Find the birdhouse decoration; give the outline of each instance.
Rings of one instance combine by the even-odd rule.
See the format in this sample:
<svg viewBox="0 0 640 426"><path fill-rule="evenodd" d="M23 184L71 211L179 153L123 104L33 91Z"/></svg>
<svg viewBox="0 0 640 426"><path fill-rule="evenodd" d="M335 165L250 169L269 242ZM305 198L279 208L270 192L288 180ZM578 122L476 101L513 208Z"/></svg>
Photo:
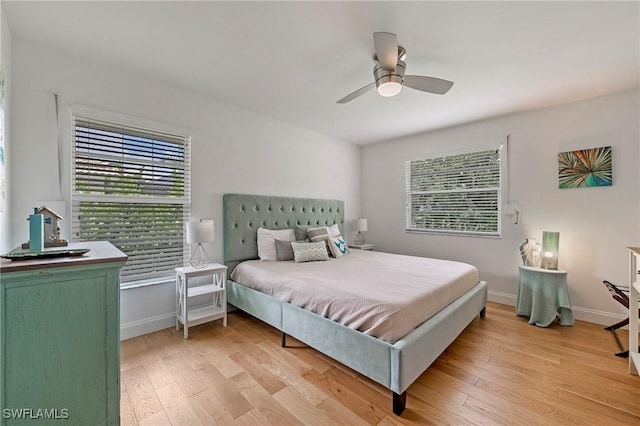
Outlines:
<svg viewBox="0 0 640 426"><path fill-rule="evenodd" d="M34 214L41 215L43 216L43 224L44 222L42 239L44 242L44 247L61 247L68 246L68 241L61 238L60 232L59 221L63 219L59 214L43 205L42 207L33 209L35 210ZM30 245L29 242L21 244L23 249L29 249Z"/></svg>

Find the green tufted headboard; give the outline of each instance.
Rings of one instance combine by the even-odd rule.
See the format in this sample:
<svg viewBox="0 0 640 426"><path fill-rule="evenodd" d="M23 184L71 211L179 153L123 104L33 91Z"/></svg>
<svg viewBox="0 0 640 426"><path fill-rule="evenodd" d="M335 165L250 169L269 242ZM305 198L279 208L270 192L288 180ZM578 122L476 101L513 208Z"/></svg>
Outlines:
<svg viewBox="0 0 640 426"><path fill-rule="evenodd" d="M272 229L279 229L294 228L298 226L330 226L337 223L343 234L344 212L344 202L339 200L333 200L238 194L223 194L223 205L224 261L231 271L241 261L258 258L257 249L257 229L261 227Z"/></svg>

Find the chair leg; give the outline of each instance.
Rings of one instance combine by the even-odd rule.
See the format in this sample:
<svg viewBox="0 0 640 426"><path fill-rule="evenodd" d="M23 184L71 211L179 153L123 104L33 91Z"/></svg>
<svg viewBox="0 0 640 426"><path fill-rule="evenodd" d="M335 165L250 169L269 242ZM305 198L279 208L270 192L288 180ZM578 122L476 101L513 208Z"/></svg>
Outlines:
<svg viewBox="0 0 640 426"><path fill-rule="evenodd" d="M605 330L613 331L625 326L629 324L629 318L627 318L613 325L606 327L605 326Z"/></svg>
<svg viewBox="0 0 640 426"><path fill-rule="evenodd" d="M628 290L623 289L629 287L619 287L606 280L603 281L603 282L611 294L614 299L628 309L629 309L629 301ZM629 317L619 322L603 329L611 331L621 352L616 353L615 356L625 358L629 358L629 351L625 349L616 332L616 330L629 324Z"/></svg>
<svg viewBox="0 0 640 426"><path fill-rule="evenodd" d="M621 352L615 353L615 356L625 358L629 358L629 351L625 349L619 337L616 332L616 329L628 324L629 320L627 319L611 326L605 328L605 330L611 331ZM626 320L626 324L625 323Z"/></svg>

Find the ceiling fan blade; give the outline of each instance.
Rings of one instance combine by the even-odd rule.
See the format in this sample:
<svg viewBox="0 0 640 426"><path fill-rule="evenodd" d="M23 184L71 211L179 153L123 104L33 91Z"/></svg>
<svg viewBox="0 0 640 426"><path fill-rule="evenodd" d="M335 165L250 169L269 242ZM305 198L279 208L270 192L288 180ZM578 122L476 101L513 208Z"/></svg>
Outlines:
<svg viewBox="0 0 640 426"><path fill-rule="evenodd" d="M371 83L371 84L365 86L355 91L341 99L337 101L337 103L342 104L346 103L360 96L375 87L375 83Z"/></svg>
<svg viewBox="0 0 640 426"><path fill-rule="evenodd" d="M398 47L396 35L392 33L384 32L374 32L374 43L376 55L378 60L385 70L395 70L398 58Z"/></svg>
<svg viewBox="0 0 640 426"><path fill-rule="evenodd" d="M450 81L432 77L412 75L406 75L404 78L404 85L417 90L430 93L439 94L443 94L447 93L454 83Z"/></svg>

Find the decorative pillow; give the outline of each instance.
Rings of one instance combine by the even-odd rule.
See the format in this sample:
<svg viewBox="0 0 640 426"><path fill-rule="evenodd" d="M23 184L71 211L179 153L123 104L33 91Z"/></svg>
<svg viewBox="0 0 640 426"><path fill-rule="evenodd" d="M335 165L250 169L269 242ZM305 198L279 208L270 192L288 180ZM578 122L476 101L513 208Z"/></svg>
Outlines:
<svg viewBox="0 0 640 426"><path fill-rule="evenodd" d="M336 237L340 236L340 229L338 225L337 224L333 224L335 225L331 225L328 229L329 231L329 235L332 237Z"/></svg>
<svg viewBox="0 0 640 426"><path fill-rule="evenodd" d="M329 259L326 243L323 241L318 242L303 243L295 242L291 242L292 249L294 254L294 259L296 263L315 261L325 261Z"/></svg>
<svg viewBox="0 0 640 426"><path fill-rule="evenodd" d="M331 255L330 247L328 247L329 241L329 237L340 237L340 231L338 226L339 225L335 224L330 227L326 227L308 228L307 232L309 239L313 242L324 241L327 245L327 252Z"/></svg>
<svg viewBox="0 0 640 426"><path fill-rule="evenodd" d="M327 227L320 227L318 228L309 228L307 231L308 237L311 242L324 242L328 256L332 255L328 246L328 240L329 236Z"/></svg>
<svg viewBox="0 0 640 426"><path fill-rule="evenodd" d="M277 261L277 253L275 240L294 241L295 239L294 230L292 229L269 230L261 227L257 231L257 239L258 255L261 260Z"/></svg>
<svg viewBox="0 0 640 426"><path fill-rule="evenodd" d="M310 227L309 225L297 225L295 229L294 227L294 232L296 237L296 241L304 240L308 239L308 235L307 232Z"/></svg>
<svg viewBox="0 0 640 426"><path fill-rule="evenodd" d="M329 231L327 227L317 227L315 228L308 228L307 231L308 238L309 238L311 242L325 241L328 240L329 235Z"/></svg>
<svg viewBox="0 0 640 426"><path fill-rule="evenodd" d="M345 239L341 236L337 237L329 237L329 241L328 245L334 258L339 258L347 254L349 250Z"/></svg>
<svg viewBox="0 0 640 426"><path fill-rule="evenodd" d="M279 261L285 261L294 260L293 250L291 245L291 241L279 240L275 240L277 259Z"/></svg>
<svg viewBox="0 0 640 426"><path fill-rule="evenodd" d="M328 240L328 236L335 237L340 236L340 230L338 225L335 224L329 227L323 227L307 228L307 234L308 238L313 242L323 240Z"/></svg>

